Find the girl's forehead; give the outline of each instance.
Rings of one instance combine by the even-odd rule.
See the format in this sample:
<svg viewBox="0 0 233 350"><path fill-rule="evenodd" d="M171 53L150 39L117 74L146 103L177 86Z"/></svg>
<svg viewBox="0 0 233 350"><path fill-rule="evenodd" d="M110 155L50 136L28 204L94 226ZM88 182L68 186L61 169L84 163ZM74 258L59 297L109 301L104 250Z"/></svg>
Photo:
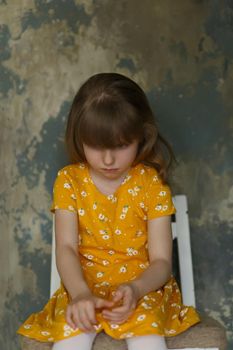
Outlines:
<svg viewBox="0 0 233 350"><path fill-rule="evenodd" d="M118 147L125 144L129 144L137 139L141 139L143 131L143 126L142 122L137 115L132 115L120 113L116 113L98 114L86 115L81 121L79 125L78 137L80 141L88 145L101 148L113 148Z"/></svg>
<svg viewBox="0 0 233 350"><path fill-rule="evenodd" d="M84 142L83 145L84 147L95 150L102 151L109 150L113 150L121 148L126 148L137 144L140 142L137 140L133 140L129 143L122 143L115 146L110 147L112 146L96 145L91 145Z"/></svg>
<svg viewBox="0 0 233 350"><path fill-rule="evenodd" d="M91 147L102 149L112 149L133 143L136 139L138 139L139 138L134 135L121 135L116 133L115 135L110 133L106 133L106 135L103 131L101 134L100 132L95 134L90 133L83 135L82 140L85 144Z"/></svg>

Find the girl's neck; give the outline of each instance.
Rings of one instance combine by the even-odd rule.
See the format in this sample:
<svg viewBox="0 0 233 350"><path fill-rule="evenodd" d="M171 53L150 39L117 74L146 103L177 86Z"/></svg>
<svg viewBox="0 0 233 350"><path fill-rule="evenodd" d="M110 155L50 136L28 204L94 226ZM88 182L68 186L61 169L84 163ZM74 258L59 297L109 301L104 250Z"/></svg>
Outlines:
<svg viewBox="0 0 233 350"><path fill-rule="evenodd" d="M129 169L123 174L117 178L107 178L105 177L101 174L95 172L92 168L88 167L89 169L89 175L93 183L100 192L105 195L113 195L119 187L120 187L128 173L130 169Z"/></svg>

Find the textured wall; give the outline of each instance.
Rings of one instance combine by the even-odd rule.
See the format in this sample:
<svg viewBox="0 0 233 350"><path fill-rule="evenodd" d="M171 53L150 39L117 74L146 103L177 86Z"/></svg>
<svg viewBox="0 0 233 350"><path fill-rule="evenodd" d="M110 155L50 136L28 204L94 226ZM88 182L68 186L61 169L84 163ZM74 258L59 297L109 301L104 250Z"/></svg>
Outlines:
<svg viewBox="0 0 233 350"><path fill-rule="evenodd" d="M73 0L0 0L0 54L1 148L1 195L1 235L0 256L1 266L0 313L0 348L10 350L19 349L15 335L16 326L32 311L39 310L48 298L51 231L51 216L48 209L51 201L52 184L57 170L67 163L62 144L65 121L71 100L80 84L92 74L99 72L116 71L130 76L143 86L156 112L163 132L172 143L179 161L174 180L174 193L187 193L189 200L194 267L197 301L199 309L208 312L227 327L229 339L229 349L232 348L232 294L233 284L232 253L233 221L232 217L233 199L232 141L233 115L232 83L233 75L233 1L169 0L123 0L119 1Z"/></svg>

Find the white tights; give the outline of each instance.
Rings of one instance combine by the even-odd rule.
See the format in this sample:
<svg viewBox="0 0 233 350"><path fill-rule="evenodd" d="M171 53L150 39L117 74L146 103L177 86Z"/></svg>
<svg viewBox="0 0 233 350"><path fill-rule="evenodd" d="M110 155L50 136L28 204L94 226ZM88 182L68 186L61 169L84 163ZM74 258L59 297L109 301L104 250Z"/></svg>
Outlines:
<svg viewBox="0 0 233 350"><path fill-rule="evenodd" d="M165 339L163 336L155 335L147 335L145 336L138 336L126 339L128 350L140 350L144 349L149 350L167 350Z"/></svg>
<svg viewBox="0 0 233 350"><path fill-rule="evenodd" d="M93 342L96 336L96 333L82 333L78 335L70 338L59 341L53 344L52 350L91 350Z"/></svg>
<svg viewBox="0 0 233 350"><path fill-rule="evenodd" d="M52 350L91 350L93 342L96 336L96 333L81 333L81 334L73 337L56 342L53 346ZM148 335L146 336L139 336L126 339L128 350L140 350L144 349L149 350L167 350L167 349L164 337L156 335Z"/></svg>

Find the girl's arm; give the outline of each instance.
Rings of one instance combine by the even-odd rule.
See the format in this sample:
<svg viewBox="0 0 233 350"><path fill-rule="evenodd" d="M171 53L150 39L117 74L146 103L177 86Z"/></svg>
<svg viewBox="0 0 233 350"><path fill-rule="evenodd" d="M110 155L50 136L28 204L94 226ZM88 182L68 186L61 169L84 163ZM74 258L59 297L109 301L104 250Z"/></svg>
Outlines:
<svg viewBox="0 0 233 350"><path fill-rule="evenodd" d="M132 285L135 286L138 292L138 297L140 298L150 292L158 289L164 285L168 280L171 276L172 268L172 241L171 220L171 216L164 216L148 221L148 249L150 265L139 277L131 282Z"/></svg>
<svg viewBox="0 0 233 350"><path fill-rule="evenodd" d="M95 314L95 310L99 308L106 308L114 306L112 302L93 296L84 278L79 258L78 247L78 230L77 215L67 210L60 209L55 211L55 222L56 244L56 261L58 270L63 283L65 286L71 298L71 301L66 310L66 322L74 329L78 328L84 331L95 331L93 325L97 323Z"/></svg>
<svg viewBox="0 0 233 350"><path fill-rule="evenodd" d="M163 286L171 276L172 264L172 244L171 221L170 215L158 218L148 221L148 249L150 264L148 268L136 279L127 283L121 285L116 292L113 301L116 302L122 301L122 305L111 310L103 310L103 316L110 321L121 324L127 320L135 308L139 299L148 293L156 290Z"/></svg>
<svg viewBox="0 0 233 350"><path fill-rule="evenodd" d="M77 215L67 210L60 209L55 211L55 226L56 248L56 262L59 274L63 283L72 299L74 299L78 294L85 293L90 291L87 285L83 276L82 271L80 264L78 250L78 232Z"/></svg>

